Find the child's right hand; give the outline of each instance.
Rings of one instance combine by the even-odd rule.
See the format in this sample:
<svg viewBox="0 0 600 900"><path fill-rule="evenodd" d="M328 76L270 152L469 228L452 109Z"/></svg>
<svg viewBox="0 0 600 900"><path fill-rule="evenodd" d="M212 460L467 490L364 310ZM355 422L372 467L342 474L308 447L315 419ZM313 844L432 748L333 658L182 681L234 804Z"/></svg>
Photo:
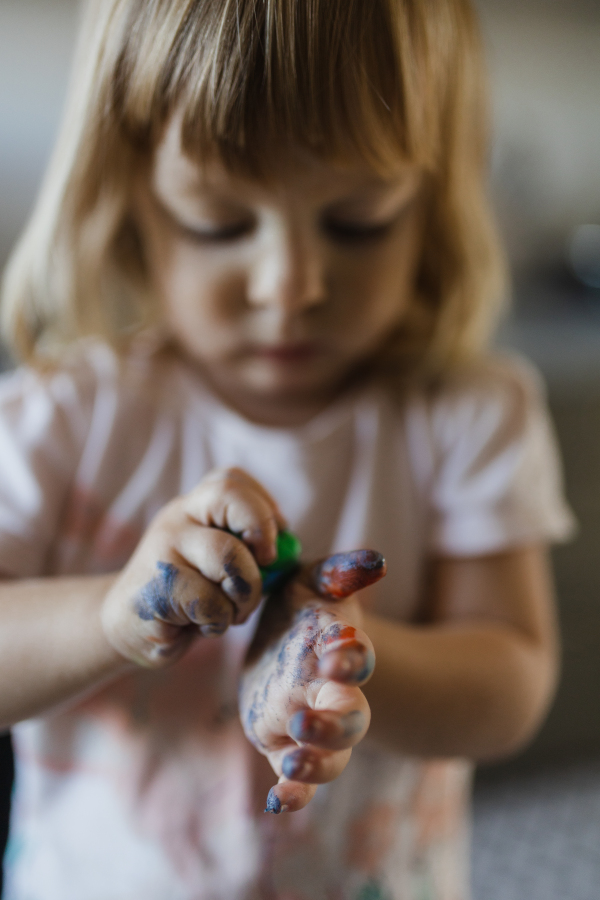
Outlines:
<svg viewBox="0 0 600 900"><path fill-rule="evenodd" d="M198 633L206 637L222 635L231 624L242 624L259 604L262 592L262 581L258 566L270 564L276 557L276 537L285 522L275 502L261 485L240 469L213 471L189 494L171 501L156 515L133 555L105 598L102 611L102 623L110 644L125 658L145 667L160 668L170 664L181 656Z"/></svg>

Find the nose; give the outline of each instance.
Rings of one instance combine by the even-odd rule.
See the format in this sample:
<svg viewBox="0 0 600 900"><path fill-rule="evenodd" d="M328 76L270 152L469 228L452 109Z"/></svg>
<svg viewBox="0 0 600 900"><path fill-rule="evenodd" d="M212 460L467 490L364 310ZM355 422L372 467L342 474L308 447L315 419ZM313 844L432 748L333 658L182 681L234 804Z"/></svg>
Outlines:
<svg viewBox="0 0 600 900"><path fill-rule="evenodd" d="M303 228L283 227L279 225L270 228L257 249L257 254L251 270L248 286L248 302L256 306L274 306L287 312L300 312L323 302L325 295L324 261L317 236L311 234L310 226Z"/></svg>

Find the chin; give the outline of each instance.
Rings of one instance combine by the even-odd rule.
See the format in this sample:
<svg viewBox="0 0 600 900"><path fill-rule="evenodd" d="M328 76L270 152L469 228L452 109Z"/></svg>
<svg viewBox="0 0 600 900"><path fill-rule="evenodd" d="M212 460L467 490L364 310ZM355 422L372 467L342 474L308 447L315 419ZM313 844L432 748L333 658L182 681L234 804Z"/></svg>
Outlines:
<svg viewBox="0 0 600 900"><path fill-rule="evenodd" d="M301 366L277 366L261 361L248 366L241 375L244 385L251 390L259 393L266 398L282 399L287 396L291 397L326 391L335 380L330 373L324 372L322 367L314 364L309 364Z"/></svg>

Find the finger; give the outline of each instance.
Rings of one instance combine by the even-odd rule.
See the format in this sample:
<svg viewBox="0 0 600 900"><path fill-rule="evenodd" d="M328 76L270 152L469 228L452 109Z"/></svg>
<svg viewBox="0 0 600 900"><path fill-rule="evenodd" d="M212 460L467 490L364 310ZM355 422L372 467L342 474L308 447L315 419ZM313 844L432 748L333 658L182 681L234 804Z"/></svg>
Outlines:
<svg viewBox="0 0 600 900"><path fill-rule="evenodd" d="M346 597L376 582L385 576L387 569L385 559L381 554L371 550L359 550L335 554L317 562L305 571L305 578L312 590L320 596L325 598L338 599Z"/></svg>
<svg viewBox="0 0 600 900"><path fill-rule="evenodd" d="M216 584L206 578L198 571L182 563L157 562L156 574L141 590L136 597L135 606L138 617L144 621L158 620L180 628L193 624L197 625L203 636L214 636L223 634L232 622L234 615L234 608L230 600Z"/></svg>
<svg viewBox="0 0 600 900"><path fill-rule="evenodd" d="M175 548L188 563L210 581L219 585L221 590L235 606L234 624L239 624L245 621L259 603L262 595L262 580L256 561L244 543L233 535L215 528L204 528L191 525L178 533Z"/></svg>
<svg viewBox="0 0 600 900"><path fill-rule="evenodd" d="M362 685L372 676L375 666L375 654L371 640L365 632L350 625L339 622L334 622L324 630L319 640L315 646L315 650L319 659L319 674L324 678L351 685Z"/></svg>
<svg viewBox="0 0 600 900"><path fill-rule="evenodd" d="M364 685L372 676L375 666L375 658L374 653L366 648L360 649L342 649L333 651L323 658L319 665L319 674L324 678L331 679L335 681L349 684Z"/></svg>
<svg viewBox="0 0 600 900"><path fill-rule="evenodd" d="M277 786L273 787L268 794L265 813L270 813L278 815L284 812L292 812L297 811L305 807L315 795L317 786L295 782L282 778Z"/></svg>
<svg viewBox="0 0 600 900"><path fill-rule="evenodd" d="M311 784L323 784L334 780L342 773L348 762L352 752L350 748L337 751L329 751L306 745L280 751L276 754L271 754L269 758L280 756L279 760L273 763L278 771L289 781Z"/></svg>
<svg viewBox="0 0 600 900"><path fill-rule="evenodd" d="M184 507L189 516L201 524L226 529L241 537L252 550L260 565L268 565L277 557L276 540L279 529L285 527L285 521L276 503L261 485L240 469L213 472L185 499Z"/></svg>
<svg viewBox="0 0 600 900"><path fill-rule="evenodd" d="M302 744L307 744L326 750L338 750L351 748L361 741L367 731L369 724L368 717L359 709L354 709L343 713L330 710L305 709L295 714L290 721L288 727L288 732L293 739Z"/></svg>

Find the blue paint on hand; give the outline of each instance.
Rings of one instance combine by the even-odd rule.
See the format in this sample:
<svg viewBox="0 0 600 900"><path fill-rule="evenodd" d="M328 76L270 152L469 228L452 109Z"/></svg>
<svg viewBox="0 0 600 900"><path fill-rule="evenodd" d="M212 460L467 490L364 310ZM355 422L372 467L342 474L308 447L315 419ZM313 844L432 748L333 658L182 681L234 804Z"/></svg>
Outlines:
<svg viewBox="0 0 600 900"><path fill-rule="evenodd" d="M375 668L375 654L368 648L365 653L365 660L364 665L360 671L356 672L353 679L359 684L370 678Z"/></svg>
<svg viewBox="0 0 600 900"><path fill-rule="evenodd" d="M157 562L157 568L160 574L150 581L141 591L136 603L136 612L143 621L150 621L156 618L168 620L173 607L174 588L179 572L176 566L170 563Z"/></svg>
<svg viewBox="0 0 600 900"><path fill-rule="evenodd" d="M289 780L299 779L305 776L308 765L306 758L306 751L302 749L298 749L286 755L282 762L282 772Z"/></svg>
<svg viewBox="0 0 600 900"><path fill-rule="evenodd" d="M301 710L294 715L290 721L288 727L289 734L297 741L310 742L319 736L321 730L319 721L314 718L311 711L305 710Z"/></svg>
<svg viewBox="0 0 600 900"><path fill-rule="evenodd" d="M278 815L283 811L281 801L272 788L269 792L266 805L264 812L273 814Z"/></svg>
<svg viewBox="0 0 600 900"><path fill-rule="evenodd" d="M249 582L244 579L241 574L241 570L235 564L232 558L228 558L224 564L224 570L232 584L234 590L237 595L244 599L249 599L252 592L252 588Z"/></svg>
<svg viewBox="0 0 600 900"><path fill-rule="evenodd" d="M365 720L363 713L359 710L355 710L341 717L341 723L342 733L344 738L349 738L359 733L364 728Z"/></svg>

